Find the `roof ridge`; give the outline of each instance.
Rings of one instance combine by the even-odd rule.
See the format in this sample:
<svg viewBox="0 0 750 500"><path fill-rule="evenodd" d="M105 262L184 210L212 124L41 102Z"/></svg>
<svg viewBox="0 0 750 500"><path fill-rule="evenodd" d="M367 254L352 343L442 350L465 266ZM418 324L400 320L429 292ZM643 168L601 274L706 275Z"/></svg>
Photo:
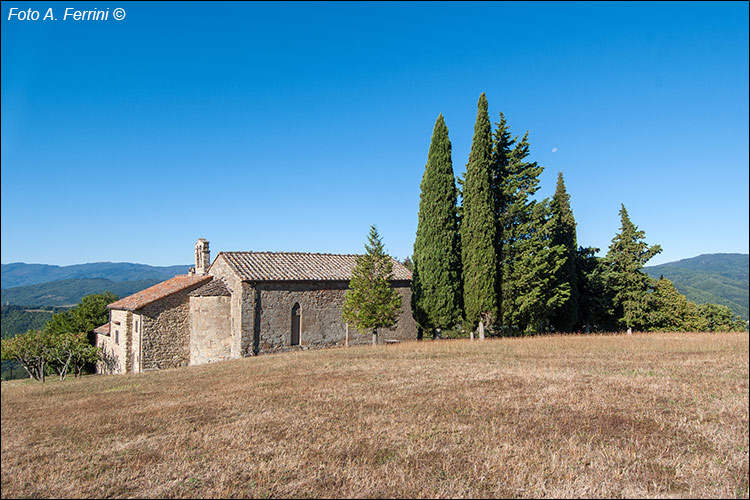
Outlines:
<svg viewBox="0 0 750 500"><path fill-rule="evenodd" d="M346 281L350 280L357 261L363 254L340 254L309 252L234 251L220 253L225 256L229 268L243 281L328 280L337 280ZM392 279L397 280L410 280L413 274L400 262L394 256L388 255L394 271Z"/></svg>
<svg viewBox="0 0 750 500"><path fill-rule="evenodd" d="M288 254L311 255L321 255L344 256L357 256L363 254L339 253L315 252L284 251L254 251L222 251L222 253L228 253L255 254Z"/></svg>

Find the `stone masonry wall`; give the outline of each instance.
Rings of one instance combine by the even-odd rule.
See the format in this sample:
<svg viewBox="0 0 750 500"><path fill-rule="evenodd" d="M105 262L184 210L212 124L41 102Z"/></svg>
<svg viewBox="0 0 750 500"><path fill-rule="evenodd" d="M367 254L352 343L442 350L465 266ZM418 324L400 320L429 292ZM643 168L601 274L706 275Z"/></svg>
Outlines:
<svg viewBox="0 0 750 500"><path fill-rule="evenodd" d="M242 283L238 278L236 274L229 266L221 254L214 261L209 270L209 274L215 277L223 279L227 287L231 291L230 310L231 352L231 358L238 358L242 356L242 351L243 337L251 336L253 331L245 331L243 334L243 288L247 288L247 284Z"/></svg>
<svg viewBox="0 0 750 500"><path fill-rule="evenodd" d="M189 298L187 294L197 287L193 286L147 305L138 311L142 314L142 354L141 365L143 370L161 369L186 366L190 363L190 337Z"/></svg>
<svg viewBox="0 0 750 500"><path fill-rule="evenodd" d="M125 373L127 368L127 360L128 356L127 343L130 328L129 321L130 312L123 310L110 310L110 336L108 341L103 340L107 337L102 338L102 346L107 364L107 368L102 372L109 373Z"/></svg>
<svg viewBox="0 0 750 500"><path fill-rule="evenodd" d="M121 373L122 369L120 367L120 358L115 351L114 339L109 336L101 334L96 334L96 346L102 350L103 354L103 359L97 363L96 368L97 373L102 374L108 374Z"/></svg>
<svg viewBox="0 0 750 500"><path fill-rule="evenodd" d="M133 313L131 317L132 340L131 345L131 371L136 373L142 371L141 363L142 345L141 341L142 337L142 332L143 318L141 315Z"/></svg>
<svg viewBox="0 0 750 500"><path fill-rule="evenodd" d="M190 364L194 365L229 359L231 358L231 296L201 296L189 298L190 336Z"/></svg>
<svg viewBox="0 0 750 500"><path fill-rule="evenodd" d="M346 334L346 326L341 316L341 311L349 282L277 282L275 283L256 283L256 309L260 314L255 321L255 328L259 335L259 348L260 352L284 349L290 347L291 333L292 309L295 303L299 303L301 312L300 339L300 346L317 347L343 345ZM396 288L402 296L402 313L396 328L379 330L378 339L381 343L386 340L407 340L416 338L416 325L411 315L410 302L411 292L408 284L397 283ZM349 337L349 344L364 344L372 342L370 331L361 334L350 326Z"/></svg>

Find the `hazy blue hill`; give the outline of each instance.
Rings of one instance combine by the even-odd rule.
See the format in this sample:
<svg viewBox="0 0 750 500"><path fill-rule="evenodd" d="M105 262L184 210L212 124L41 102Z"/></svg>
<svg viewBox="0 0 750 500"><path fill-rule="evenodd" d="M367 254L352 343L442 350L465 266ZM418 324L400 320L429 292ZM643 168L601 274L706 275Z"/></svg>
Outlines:
<svg viewBox="0 0 750 500"><path fill-rule="evenodd" d="M644 271L657 280L662 275L673 282L678 291L683 294L689 299L699 304L709 302L725 305L747 321L750 314L750 256L746 254L705 254L696 257L655 266L645 267Z"/></svg>
<svg viewBox="0 0 750 500"><path fill-rule="evenodd" d="M105 291L109 291L122 298L142 290L162 281L164 279L152 279L116 282L108 279L100 278L92 278L90 279L68 279L32 285L4 289L0 291L0 300L3 304L7 303L16 305L55 306L73 305L79 302L83 296L95 293L101 293Z"/></svg>
<svg viewBox="0 0 750 500"><path fill-rule="evenodd" d="M101 278L116 282L147 280L153 280L162 281L173 277L178 274L186 274L190 265L161 266L151 266L143 264L103 262L65 266L18 263L0 264L0 273L3 289L49 282L81 278Z"/></svg>

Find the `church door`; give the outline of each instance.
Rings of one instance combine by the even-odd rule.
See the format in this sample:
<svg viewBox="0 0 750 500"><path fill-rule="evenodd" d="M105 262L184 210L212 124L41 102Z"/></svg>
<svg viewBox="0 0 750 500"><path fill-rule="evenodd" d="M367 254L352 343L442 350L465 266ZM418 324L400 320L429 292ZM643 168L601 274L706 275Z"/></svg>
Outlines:
<svg viewBox="0 0 750 500"><path fill-rule="evenodd" d="M290 345L300 345L300 332L301 320L300 307L297 302L292 308L291 327L291 338Z"/></svg>

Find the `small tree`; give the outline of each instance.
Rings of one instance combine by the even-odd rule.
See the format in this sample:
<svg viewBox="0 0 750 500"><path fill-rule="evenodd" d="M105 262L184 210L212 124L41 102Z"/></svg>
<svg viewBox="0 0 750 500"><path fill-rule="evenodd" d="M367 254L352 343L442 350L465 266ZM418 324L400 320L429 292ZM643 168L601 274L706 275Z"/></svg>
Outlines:
<svg viewBox="0 0 750 500"><path fill-rule="evenodd" d="M49 336L48 351L47 357L51 365L58 374L61 380L65 380L68 373L72 370L76 377L80 376L84 368L87 364L94 364L101 359L100 349L90 344L87 339L87 335L85 332L77 333L72 333L68 332Z"/></svg>
<svg viewBox="0 0 750 500"><path fill-rule="evenodd" d="M739 332L747 330L747 323L738 316L733 313L727 306L710 303L706 303L698 306L699 322L699 327L701 331L716 332L722 332L735 331Z"/></svg>
<svg viewBox="0 0 750 500"><path fill-rule="evenodd" d="M51 355L54 351L53 341L51 336L41 331L35 331L31 330L26 333L19 335L9 339L3 339L0 348L0 357L4 360L15 360L24 368L31 378L43 382L45 381L45 369Z"/></svg>
<svg viewBox="0 0 750 500"><path fill-rule="evenodd" d="M662 251L659 245L649 246L645 241L645 232L637 228L631 221L623 204L620 211L621 221L621 230L613 239L606 257L607 271L606 277L607 283L613 294L613 305L618 322L630 332L632 328L643 328L647 326L648 294L653 285L653 280L641 271L646 262Z"/></svg>
<svg viewBox="0 0 750 500"><path fill-rule="evenodd" d="M699 331L701 326L699 319L697 306L683 295L679 293L671 281L661 276L659 280L655 283L653 292L649 295L648 330L653 331L684 332Z"/></svg>
<svg viewBox="0 0 750 500"><path fill-rule="evenodd" d="M343 319L361 331L371 330L373 335L373 344L377 344L377 329L393 327L397 323L401 308L401 296L391 285L391 280L393 268L393 260L385 253L383 244L375 226L372 225L368 238L368 244L365 244L366 254L356 257L356 263L342 309Z"/></svg>

